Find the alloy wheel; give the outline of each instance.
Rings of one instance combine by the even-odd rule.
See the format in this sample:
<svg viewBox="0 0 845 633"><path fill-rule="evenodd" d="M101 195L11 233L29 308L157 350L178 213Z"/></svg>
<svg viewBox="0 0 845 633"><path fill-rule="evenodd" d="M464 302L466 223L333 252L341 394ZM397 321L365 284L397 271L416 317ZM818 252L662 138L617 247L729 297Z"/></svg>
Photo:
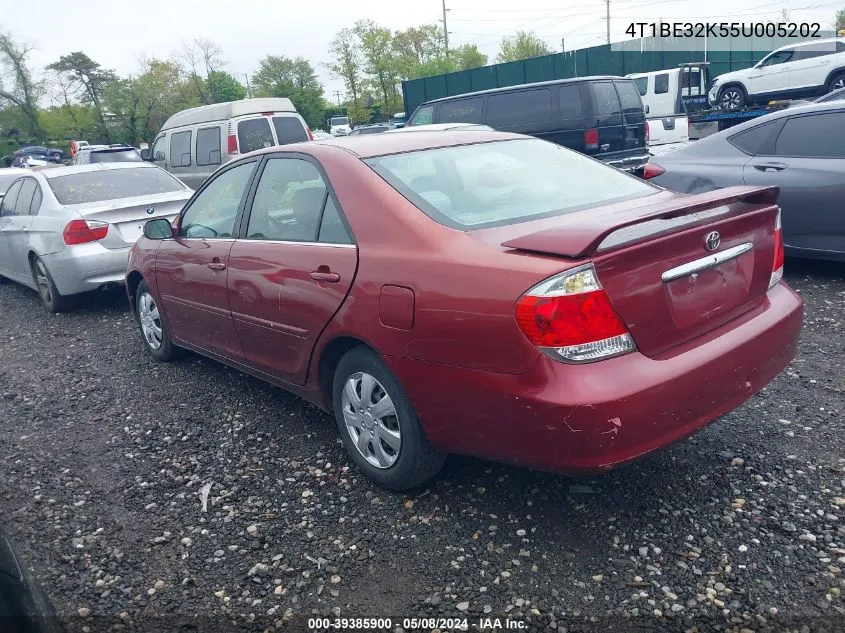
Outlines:
<svg viewBox="0 0 845 633"><path fill-rule="evenodd" d="M380 469L387 469L394 465L399 456L402 444L401 432L396 408L390 396L380 382L373 376L364 372L358 372L350 375L344 386L342 397L342 410L346 429L359 453L373 466Z"/></svg>
<svg viewBox="0 0 845 633"><path fill-rule="evenodd" d="M159 311L154 299L151 294L147 292L143 292L140 296L138 302L138 311L140 324L143 335L147 343L152 349L156 350L160 348L162 344L162 326Z"/></svg>
<svg viewBox="0 0 845 633"><path fill-rule="evenodd" d="M845 88L845 75L841 75L843 76L838 77L834 83L833 82L832 89L834 90L838 89Z"/></svg>
<svg viewBox="0 0 845 633"><path fill-rule="evenodd" d="M35 278L39 293L45 304L50 305L53 300L53 295L46 268L42 261L39 259L35 259Z"/></svg>
<svg viewBox="0 0 845 633"><path fill-rule="evenodd" d="M729 88L722 95L720 104L724 110L734 110L739 109L742 99L742 95L738 89L734 88Z"/></svg>

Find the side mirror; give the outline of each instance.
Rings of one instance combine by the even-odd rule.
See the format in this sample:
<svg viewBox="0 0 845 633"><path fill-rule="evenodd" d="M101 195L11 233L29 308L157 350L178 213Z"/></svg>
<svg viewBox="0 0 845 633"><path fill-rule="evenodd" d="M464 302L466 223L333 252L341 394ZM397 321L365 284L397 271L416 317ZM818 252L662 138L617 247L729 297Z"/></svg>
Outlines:
<svg viewBox="0 0 845 633"><path fill-rule="evenodd" d="M140 153L142 160L147 162L151 162L153 158L151 153L149 149L141 149Z"/></svg>
<svg viewBox="0 0 845 633"><path fill-rule="evenodd" d="M146 222L143 228L143 233L144 237L154 240L168 239L172 239L174 235L174 229L170 222L164 218L158 218Z"/></svg>

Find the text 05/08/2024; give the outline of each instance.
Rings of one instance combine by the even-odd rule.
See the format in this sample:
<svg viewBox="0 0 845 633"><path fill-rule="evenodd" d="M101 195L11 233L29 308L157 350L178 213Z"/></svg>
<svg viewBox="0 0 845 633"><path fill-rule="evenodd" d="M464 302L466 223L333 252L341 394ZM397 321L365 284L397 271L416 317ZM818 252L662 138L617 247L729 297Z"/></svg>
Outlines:
<svg viewBox="0 0 845 633"><path fill-rule="evenodd" d="M631 22L625 30L625 34L633 38L652 37L697 38L720 37L769 37L792 38L822 38L821 25L817 23L734 23L722 22L717 23L689 22Z"/></svg>

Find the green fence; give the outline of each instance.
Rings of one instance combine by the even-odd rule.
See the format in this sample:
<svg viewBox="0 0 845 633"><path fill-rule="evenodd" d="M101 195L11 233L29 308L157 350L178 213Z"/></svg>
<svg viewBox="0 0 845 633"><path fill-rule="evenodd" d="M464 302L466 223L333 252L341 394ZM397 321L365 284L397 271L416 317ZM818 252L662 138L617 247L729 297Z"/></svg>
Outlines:
<svg viewBox="0 0 845 633"><path fill-rule="evenodd" d="M704 40L697 40L698 50L678 50L678 43L668 38L661 39L647 38L611 45L605 45L458 72L406 81L402 85L406 112L409 116L421 103L434 99L482 90L534 82L595 75L622 75L673 68L686 62L709 61L711 77L732 71L750 67L771 51L787 43L774 38L740 38L720 42L710 50L705 51Z"/></svg>

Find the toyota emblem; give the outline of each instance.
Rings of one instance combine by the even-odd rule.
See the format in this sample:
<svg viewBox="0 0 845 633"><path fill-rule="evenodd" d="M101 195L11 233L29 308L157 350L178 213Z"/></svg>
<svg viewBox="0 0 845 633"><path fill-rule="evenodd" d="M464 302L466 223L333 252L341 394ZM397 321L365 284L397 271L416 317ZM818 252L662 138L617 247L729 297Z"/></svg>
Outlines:
<svg viewBox="0 0 845 633"><path fill-rule="evenodd" d="M718 249L720 245L720 235L717 231L712 231L706 235L705 240L705 245L706 249L710 251L714 251Z"/></svg>
<svg viewBox="0 0 845 633"><path fill-rule="evenodd" d="M155 211L155 207L154 206L150 206L146 208L146 212L148 215L152 215ZM717 246L718 244L718 234L716 234L717 238Z"/></svg>

